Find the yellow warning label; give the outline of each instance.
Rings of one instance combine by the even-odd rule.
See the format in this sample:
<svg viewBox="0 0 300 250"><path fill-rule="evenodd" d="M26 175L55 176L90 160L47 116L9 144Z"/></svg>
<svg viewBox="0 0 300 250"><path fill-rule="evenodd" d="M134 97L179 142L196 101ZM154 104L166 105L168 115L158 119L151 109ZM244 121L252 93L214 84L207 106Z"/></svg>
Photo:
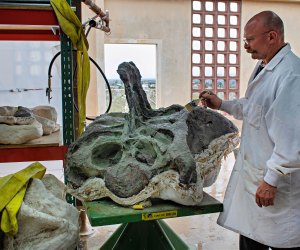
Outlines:
<svg viewBox="0 0 300 250"><path fill-rule="evenodd" d="M142 219L143 221L154 220L166 218L176 217L177 215L177 210L170 210L172 211L159 212L147 213L143 213L142 215Z"/></svg>

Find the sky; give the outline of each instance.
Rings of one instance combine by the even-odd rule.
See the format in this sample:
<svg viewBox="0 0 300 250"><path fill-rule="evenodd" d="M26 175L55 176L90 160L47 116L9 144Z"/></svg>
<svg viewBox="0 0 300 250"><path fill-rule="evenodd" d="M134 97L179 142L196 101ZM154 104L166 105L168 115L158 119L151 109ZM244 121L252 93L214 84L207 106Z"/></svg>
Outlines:
<svg viewBox="0 0 300 250"><path fill-rule="evenodd" d="M122 62L126 62L133 61L137 67L140 71L142 78L156 78L156 45L148 44L105 44L104 50L105 56L105 74L108 79L119 79L119 75L116 71L118 67Z"/></svg>

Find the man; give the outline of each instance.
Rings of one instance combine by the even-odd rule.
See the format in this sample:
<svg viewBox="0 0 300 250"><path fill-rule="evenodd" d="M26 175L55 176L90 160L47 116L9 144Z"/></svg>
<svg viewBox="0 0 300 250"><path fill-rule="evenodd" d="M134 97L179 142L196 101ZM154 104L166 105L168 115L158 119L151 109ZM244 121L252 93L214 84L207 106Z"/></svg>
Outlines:
<svg viewBox="0 0 300 250"><path fill-rule="evenodd" d="M220 109L232 115L237 119L243 120L243 126L241 134L241 142L235 165L231 175L224 199L224 212L218 217L218 224L223 226L240 234L240 250L247 250L287 249L300 249L300 59L292 52L289 44L284 42L284 28L282 20L274 13L270 11L263 11L250 19L244 29L244 47L253 59L259 60L250 79L244 98L230 101L223 101L214 94L208 91L204 91L199 95L202 100L202 104L214 109Z"/></svg>

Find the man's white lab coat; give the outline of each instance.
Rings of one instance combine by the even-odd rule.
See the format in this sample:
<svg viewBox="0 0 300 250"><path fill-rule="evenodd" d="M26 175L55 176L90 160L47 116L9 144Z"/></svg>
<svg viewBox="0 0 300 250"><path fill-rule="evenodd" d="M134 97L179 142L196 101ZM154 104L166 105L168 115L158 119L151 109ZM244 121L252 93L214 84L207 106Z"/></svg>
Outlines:
<svg viewBox="0 0 300 250"><path fill-rule="evenodd" d="M226 192L224 202L224 211L219 215L218 224L266 245L281 248L300 247L300 113L300 60L292 51L288 43L272 59L258 75L253 79L254 73L261 62L258 63L249 81L245 97L238 100L228 101L223 101L221 109L231 114L236 118L243 120L240 149L236 161ZM277 187L274 206L260 208L255 201L256 190L263 179L269 184Z"/></svg>

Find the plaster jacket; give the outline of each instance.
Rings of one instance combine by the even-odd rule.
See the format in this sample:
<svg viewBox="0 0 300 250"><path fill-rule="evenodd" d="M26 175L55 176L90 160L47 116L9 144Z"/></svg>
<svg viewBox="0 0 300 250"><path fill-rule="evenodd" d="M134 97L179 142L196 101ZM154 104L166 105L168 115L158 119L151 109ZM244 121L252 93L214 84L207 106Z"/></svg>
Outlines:
<svg viewBox="0 0 300 250"><path fill-rule="evenodd" d="M258 62L250 79L244 98L230 101L223 101L221 109L231 114L237 119L243 119L243 126L241 134L241 144L225 195L224 202L224 210L218 218L218 224L268 246L283 248L300 247L300 129L300 60L292 51L288 43L272 59L258 75L253 79L254 73L261 62ZM263 179L269 184L277 187L277 192L275 197L274 206L260 208L255 201L256 190Z"/></svg>

